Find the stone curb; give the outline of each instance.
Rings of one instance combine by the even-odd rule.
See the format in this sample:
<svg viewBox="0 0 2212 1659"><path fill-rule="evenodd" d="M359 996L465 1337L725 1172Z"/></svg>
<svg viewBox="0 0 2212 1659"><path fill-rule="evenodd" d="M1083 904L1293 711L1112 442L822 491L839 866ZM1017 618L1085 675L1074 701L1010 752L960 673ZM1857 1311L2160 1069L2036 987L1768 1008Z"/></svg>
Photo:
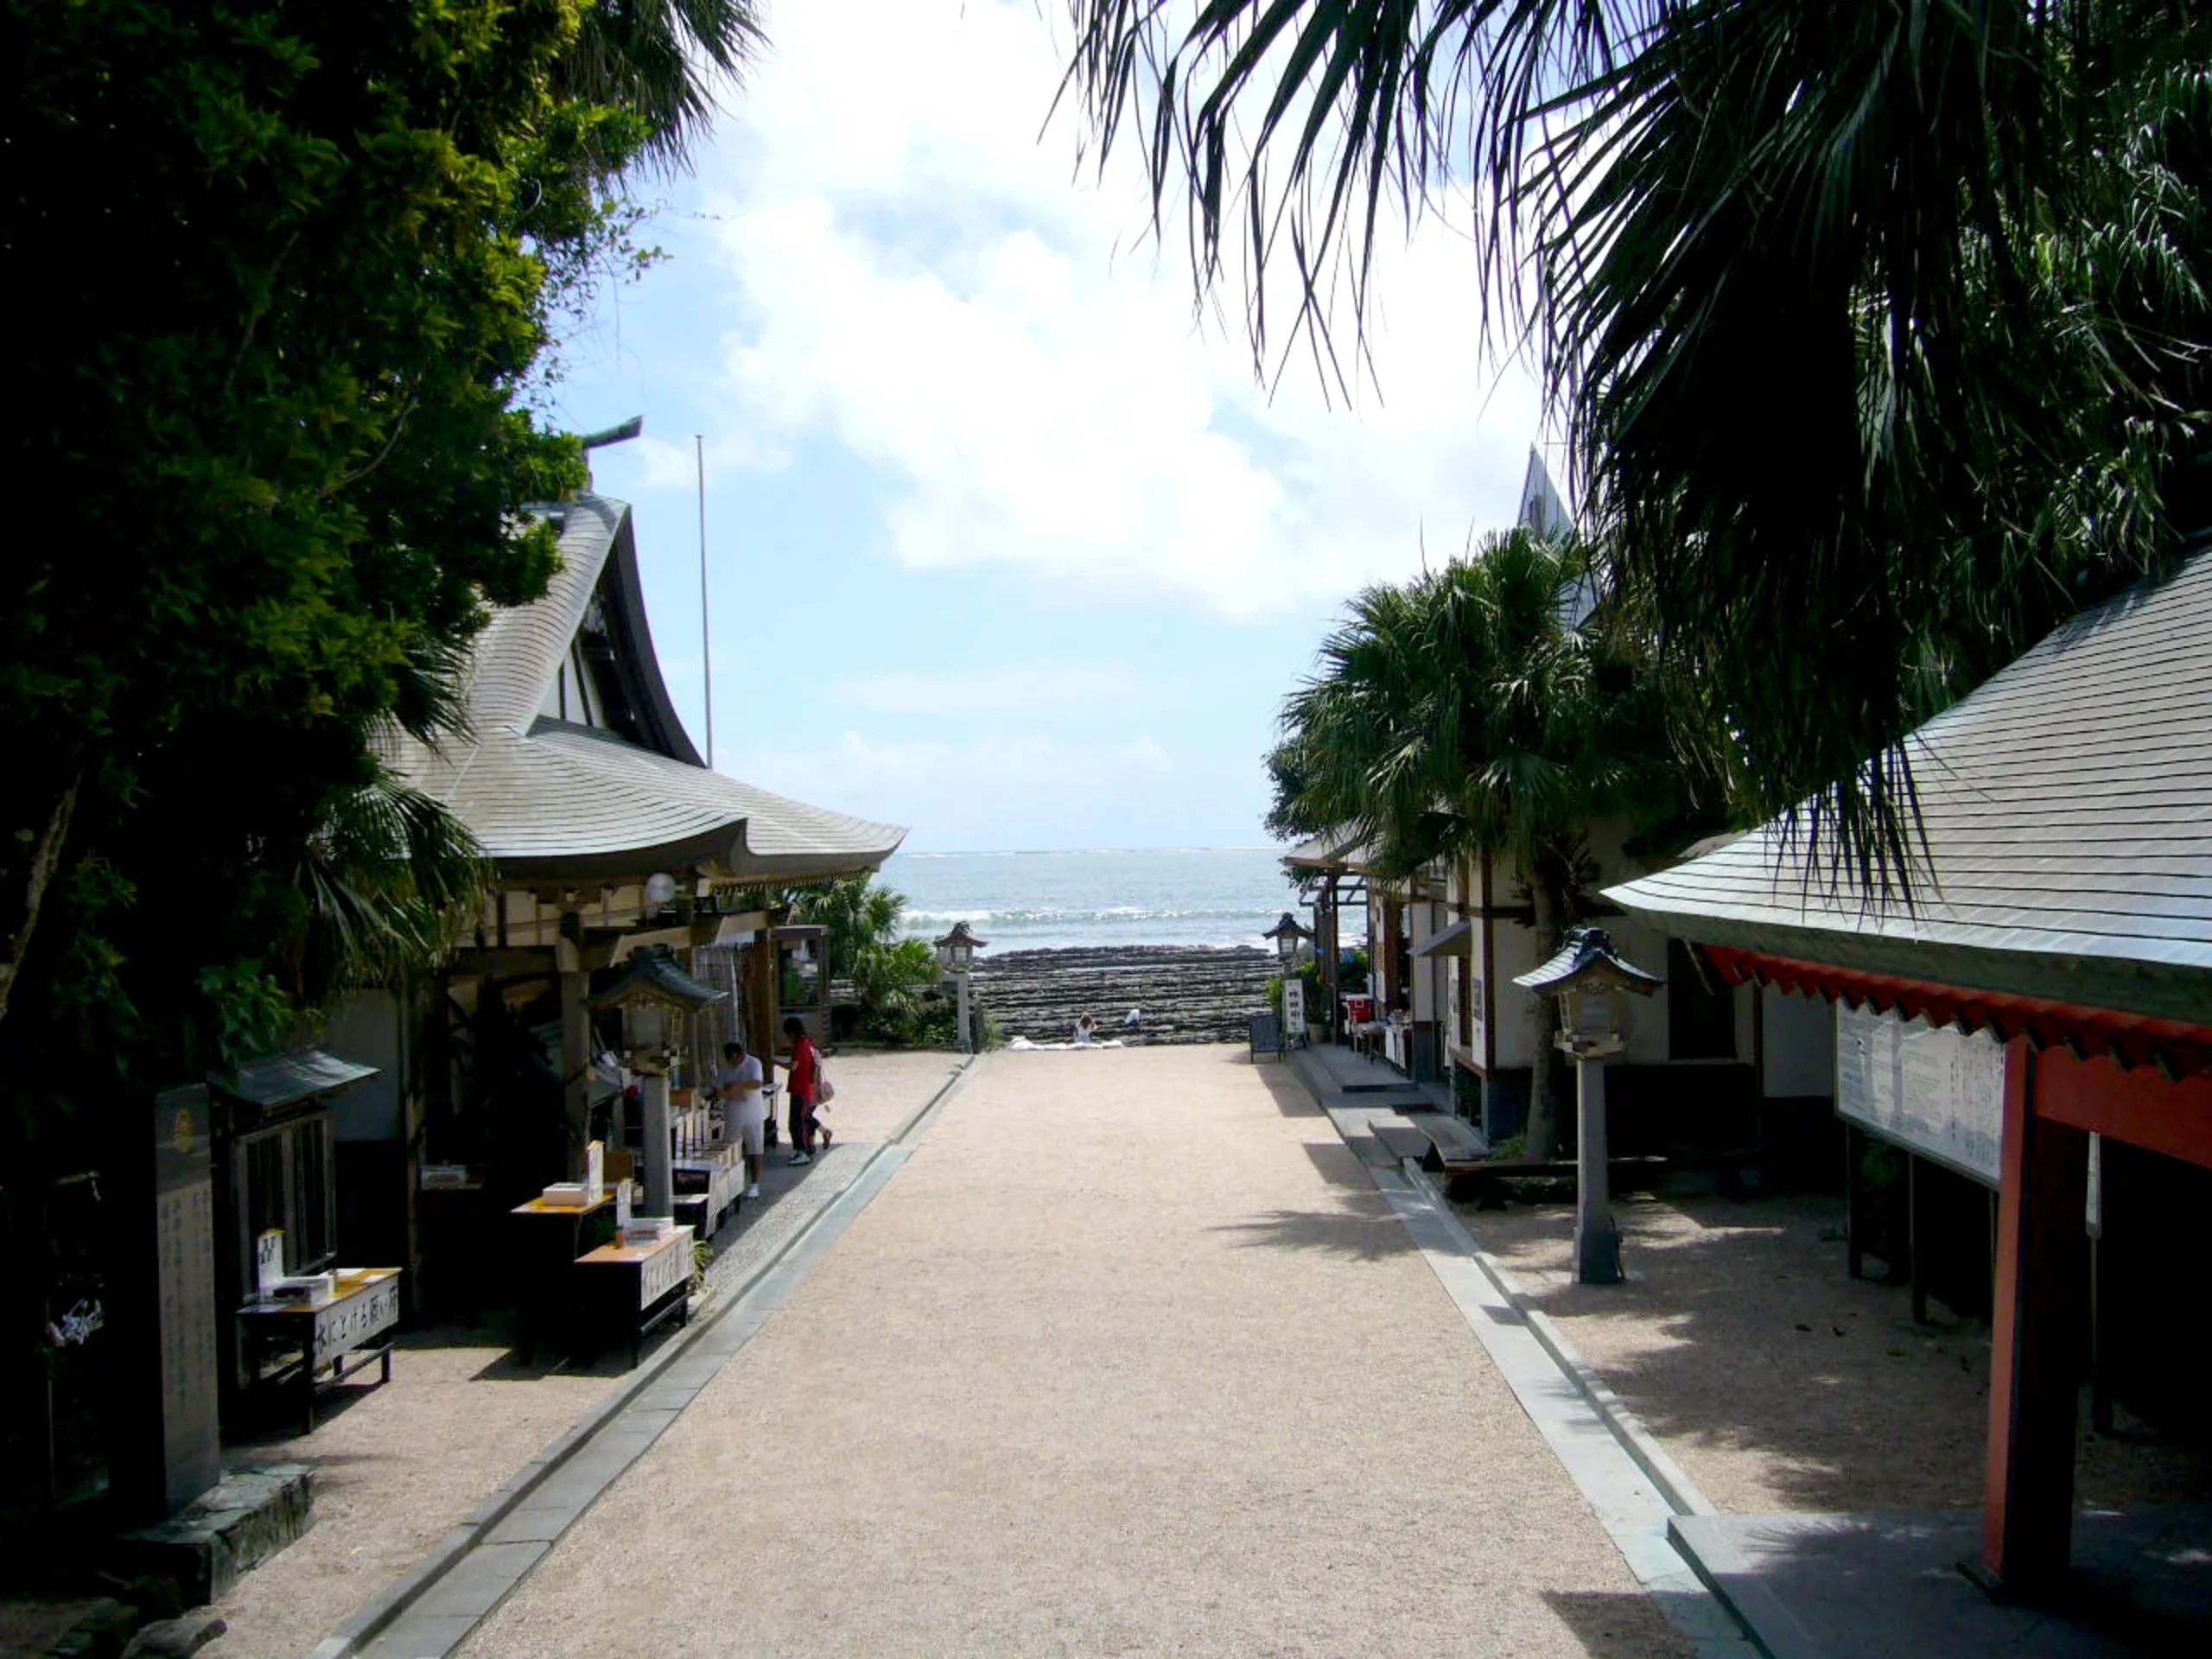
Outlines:
<svg viewBox="0 0 2212 1659"><path fill-rule="evenodd" d="M1722 1532L1692 1517L1678 1517L1669 1522L1669 1541L1691 1565L1700 1580L1738 1619L1751 1642L1766 1659L1825 1659L1825 1652Z"/></svg>
<svg viewBox="0 0 2212 1659"><path fill-rule="evenodd" d="M717 1293L713 1307L642 1363L610 1394L541 1450L402 1575L335 1628L309 1652L309 1659L349 1659L403 1615L452 1571L460 1560L617 1417L642 1397L668 1368L688 1352L791 1255L842 1199L859 1185L886 1153L918 1130L971 1073L981 1056L964 1058L931 1097L872 1149L868 1157L809 1219L735 1282Z"/></svg>
<svg viewBox="0 0 2212 1659"><path fill-rule="evenodd" d="M1466 1251L1503 1299L1519 1314L1539 1344L1588 1402L1608 1430L1677 1516L1711 1516L1719 1512L1628 1408L1590 1366L1548 1315L1530 1306L1528 1297L1500 1262L1483 1249L1427 1173L1408 1159L1403 1173L1427 1189L1435 1203L1440 1218L1462 1242Z"/></svg>

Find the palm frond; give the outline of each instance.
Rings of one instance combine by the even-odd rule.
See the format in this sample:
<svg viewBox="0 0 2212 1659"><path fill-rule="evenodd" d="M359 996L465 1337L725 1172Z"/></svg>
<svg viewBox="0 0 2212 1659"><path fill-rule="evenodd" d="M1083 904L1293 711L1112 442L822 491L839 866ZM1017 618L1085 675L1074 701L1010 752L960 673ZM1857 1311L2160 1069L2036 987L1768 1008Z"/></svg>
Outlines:
<svg viewBox="0 0 2212 1659"><path fill-rule="evenodd" d="M334 796L302 851L291 883L302 901L303 920L294 950L296 993L311 1005L334 991L354 986L391 982L406 972L429 969L445 958L464 918L480 911L490 869L471 832L438 803L380 769L366 785Z"/></svg>
<svg viewBox="0 0 2212 1659"><path fill-rule="evenodd" d="M716 112L718 88L735 86L766 43L755 0L598 0L582 13L576 38L557 76L557 89L565 95L625 108L644 118L652 131L645 150L649 159L671 170L683 167Z"/></svg>
<svg viewBox="0 0 2212 1659"><path fill-rule="evenodd" d="M1138 0L1071 0L1077 42L1063 92L1084 105L1099 151L1141 130L1159 226L1179 194L1201 288L1244 271L1255 365L1271 354L1266 272L1288 264L1300 296L1287 327L1327 335L1329 294L1341 286L1363 329L1382 219L1412 220L1465 193L1475 217L1470 289L1505 337L1530 340L1586 486L1586 530L1607 550L1609 589L1640 610L1688 694L1671 714L1701 722L1747 816L1811 804L1806 830L1872 885L1910 886L1914 794L1900 736L2075 610L2174 557L2182 533L2212 519L2210 118L2211 14L2150 0L2060 0L2050 4L1837 6L1804 0L1211 0L1190 15Z"/></svg>

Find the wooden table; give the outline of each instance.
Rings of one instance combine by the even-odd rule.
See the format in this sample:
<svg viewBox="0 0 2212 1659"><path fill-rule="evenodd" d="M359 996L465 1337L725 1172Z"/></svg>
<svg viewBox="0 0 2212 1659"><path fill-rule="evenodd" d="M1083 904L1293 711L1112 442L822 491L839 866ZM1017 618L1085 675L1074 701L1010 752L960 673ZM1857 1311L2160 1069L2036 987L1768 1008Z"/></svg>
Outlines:
<svg viewBox="0 0 2212 1659"><path fill-rule="evenodd" d="M612 1236L614 1224L613 1190L604 1186L597 1201L583 1205L555 1205L540 1197L511 1209L512 1267L515 1277L520 1355L527 1360L542 1334L562 1329L573 1315L574 1267L582 1255Z"/></svg>
<svg viewBox="0 0 2212 1659"><path fill-rule="evenodd" d="M711 1241L728 1216L737 1209L746 1185L746 1170L741 1160L731 1164L715 1157L676 1159L672 1164L673 1209L677 1218L690 1224L701 1242Z"/></svg>
<svg viewBox="0 0 2212 1659"><path fill-rule="evenodd" d="M594 1330L626 1333L630 1339L632 1368L639 1362L644 1336L671 1316L687 1324L694 1236L690 1228L679 1226L656 1243L637 1246L611 1243L588 1252L575 1263L579 1302Z"/></svg>
<svg viewBox="0 0 2212 1659"><path fill-rule="evenodd" d="M326 1300L249 1303L238 1314L241 1334L257 1380L280 1389L297 1377L305 1431L313 1432L319 1371L326 1365L332 1367L331 1383L341 1382L374 1360L381 1363L379 1384L391 1381L391 1339L400 1319L400 1268L340 1269L333 1295ZM264 1378L261 1368L271 1351L293 1356Z"/></svg>

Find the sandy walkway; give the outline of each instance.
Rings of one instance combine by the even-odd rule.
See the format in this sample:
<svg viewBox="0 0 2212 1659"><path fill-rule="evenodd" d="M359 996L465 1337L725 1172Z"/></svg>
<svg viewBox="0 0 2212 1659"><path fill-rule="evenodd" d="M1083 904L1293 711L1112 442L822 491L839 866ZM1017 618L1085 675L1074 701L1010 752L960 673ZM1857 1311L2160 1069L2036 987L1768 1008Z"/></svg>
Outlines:
<svg viewBox="0 0 2212 1659"><path fill-rule="evenodd" d="M315 1467L315 1524L303 1538L245 1578L217 1606L231 1630L207 1650L207 1659L295 1659L403 1571L618 1382L627 1355L612 1354L579 1371L549 1360L518 1365L501 1339L505 1325L497 1319L484 1325L410 1332L401 1339L390 1389L347 1388L311 1436L226 1448L232 1464L303 1462ZM841 1138L863 1142L891 1133L942 1086L957 1058L940 1052L832 1057L826 1069L839 1090L830 1116ZM751 1222L775 1234L780 1213L769 1208ZM730 1229L721 1241L725 1250L741 1250L746 1236Z"/></svg>
<svg viewBox="0 0 2212 1659"><path fill-rule="evenodd" d="M226 1448L231 1464L304 1463L315 1468L314 1524L303 1537L250 1573L214 1605L230 1631L204 1650L210 1659L295 1659L426 1550L615 1384L619 1370L610 1363L579 1374L517 1364L493 1330L447 1327L403 1337L389 1388L347 1387L311 1436Z"/></svg>
<svg viewBox="0 0 2212 1659"><path fill-rule="evenodd" d="M1296 1085L1223 1047L994 1056L955 1098L914 1156L765 1329L467 1645L470 1655L1671 1655L1681 1650L1383 1204Z"/></svg>
<svg viewBox="0 0 2212 1659"><path fill-rule="evenodd" d="M823 1063L824 1073L836 1089L836 1099L820 1110L819 1120L829 1124L839 1140L877 1141L897 1131L914 1110L933 1096L957 1068L961 1057L943 1050L859 1052L828 1055Z"/></svg>

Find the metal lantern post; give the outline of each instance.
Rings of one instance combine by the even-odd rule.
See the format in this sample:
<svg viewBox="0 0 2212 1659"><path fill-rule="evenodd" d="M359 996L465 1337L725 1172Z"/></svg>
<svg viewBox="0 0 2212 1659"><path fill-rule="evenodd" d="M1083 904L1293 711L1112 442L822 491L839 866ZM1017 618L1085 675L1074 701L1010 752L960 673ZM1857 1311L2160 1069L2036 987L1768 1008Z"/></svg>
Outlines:
<svg viewBox="0 0 2212 1659"><path fill-rule="evenodd" d="M1540 994L1557 995L1561 1002L1564 1028L1554 1037L1557 1046L1575 1059L1578 1087L1577 1216L1574 1242L1576 1279L1585 1284L1609 1285L1622 1281L1619 1236L1610 1209L1605 1062L1626 1049L1625 997L1650 995L1664 981L1618 957L1605 929L1585 927L1570 930L1559 953L1537 969L1516 977L1514 983Z"/></svg>
<svg viewBox="0 0 2212 1659"><path fill-rule="evenodd" d="M964 921L957 922L949 933L934 942L939 965L956 982L960 1052L972 1052L969 977L975 950L988 943L974 936Z"/></svg>

